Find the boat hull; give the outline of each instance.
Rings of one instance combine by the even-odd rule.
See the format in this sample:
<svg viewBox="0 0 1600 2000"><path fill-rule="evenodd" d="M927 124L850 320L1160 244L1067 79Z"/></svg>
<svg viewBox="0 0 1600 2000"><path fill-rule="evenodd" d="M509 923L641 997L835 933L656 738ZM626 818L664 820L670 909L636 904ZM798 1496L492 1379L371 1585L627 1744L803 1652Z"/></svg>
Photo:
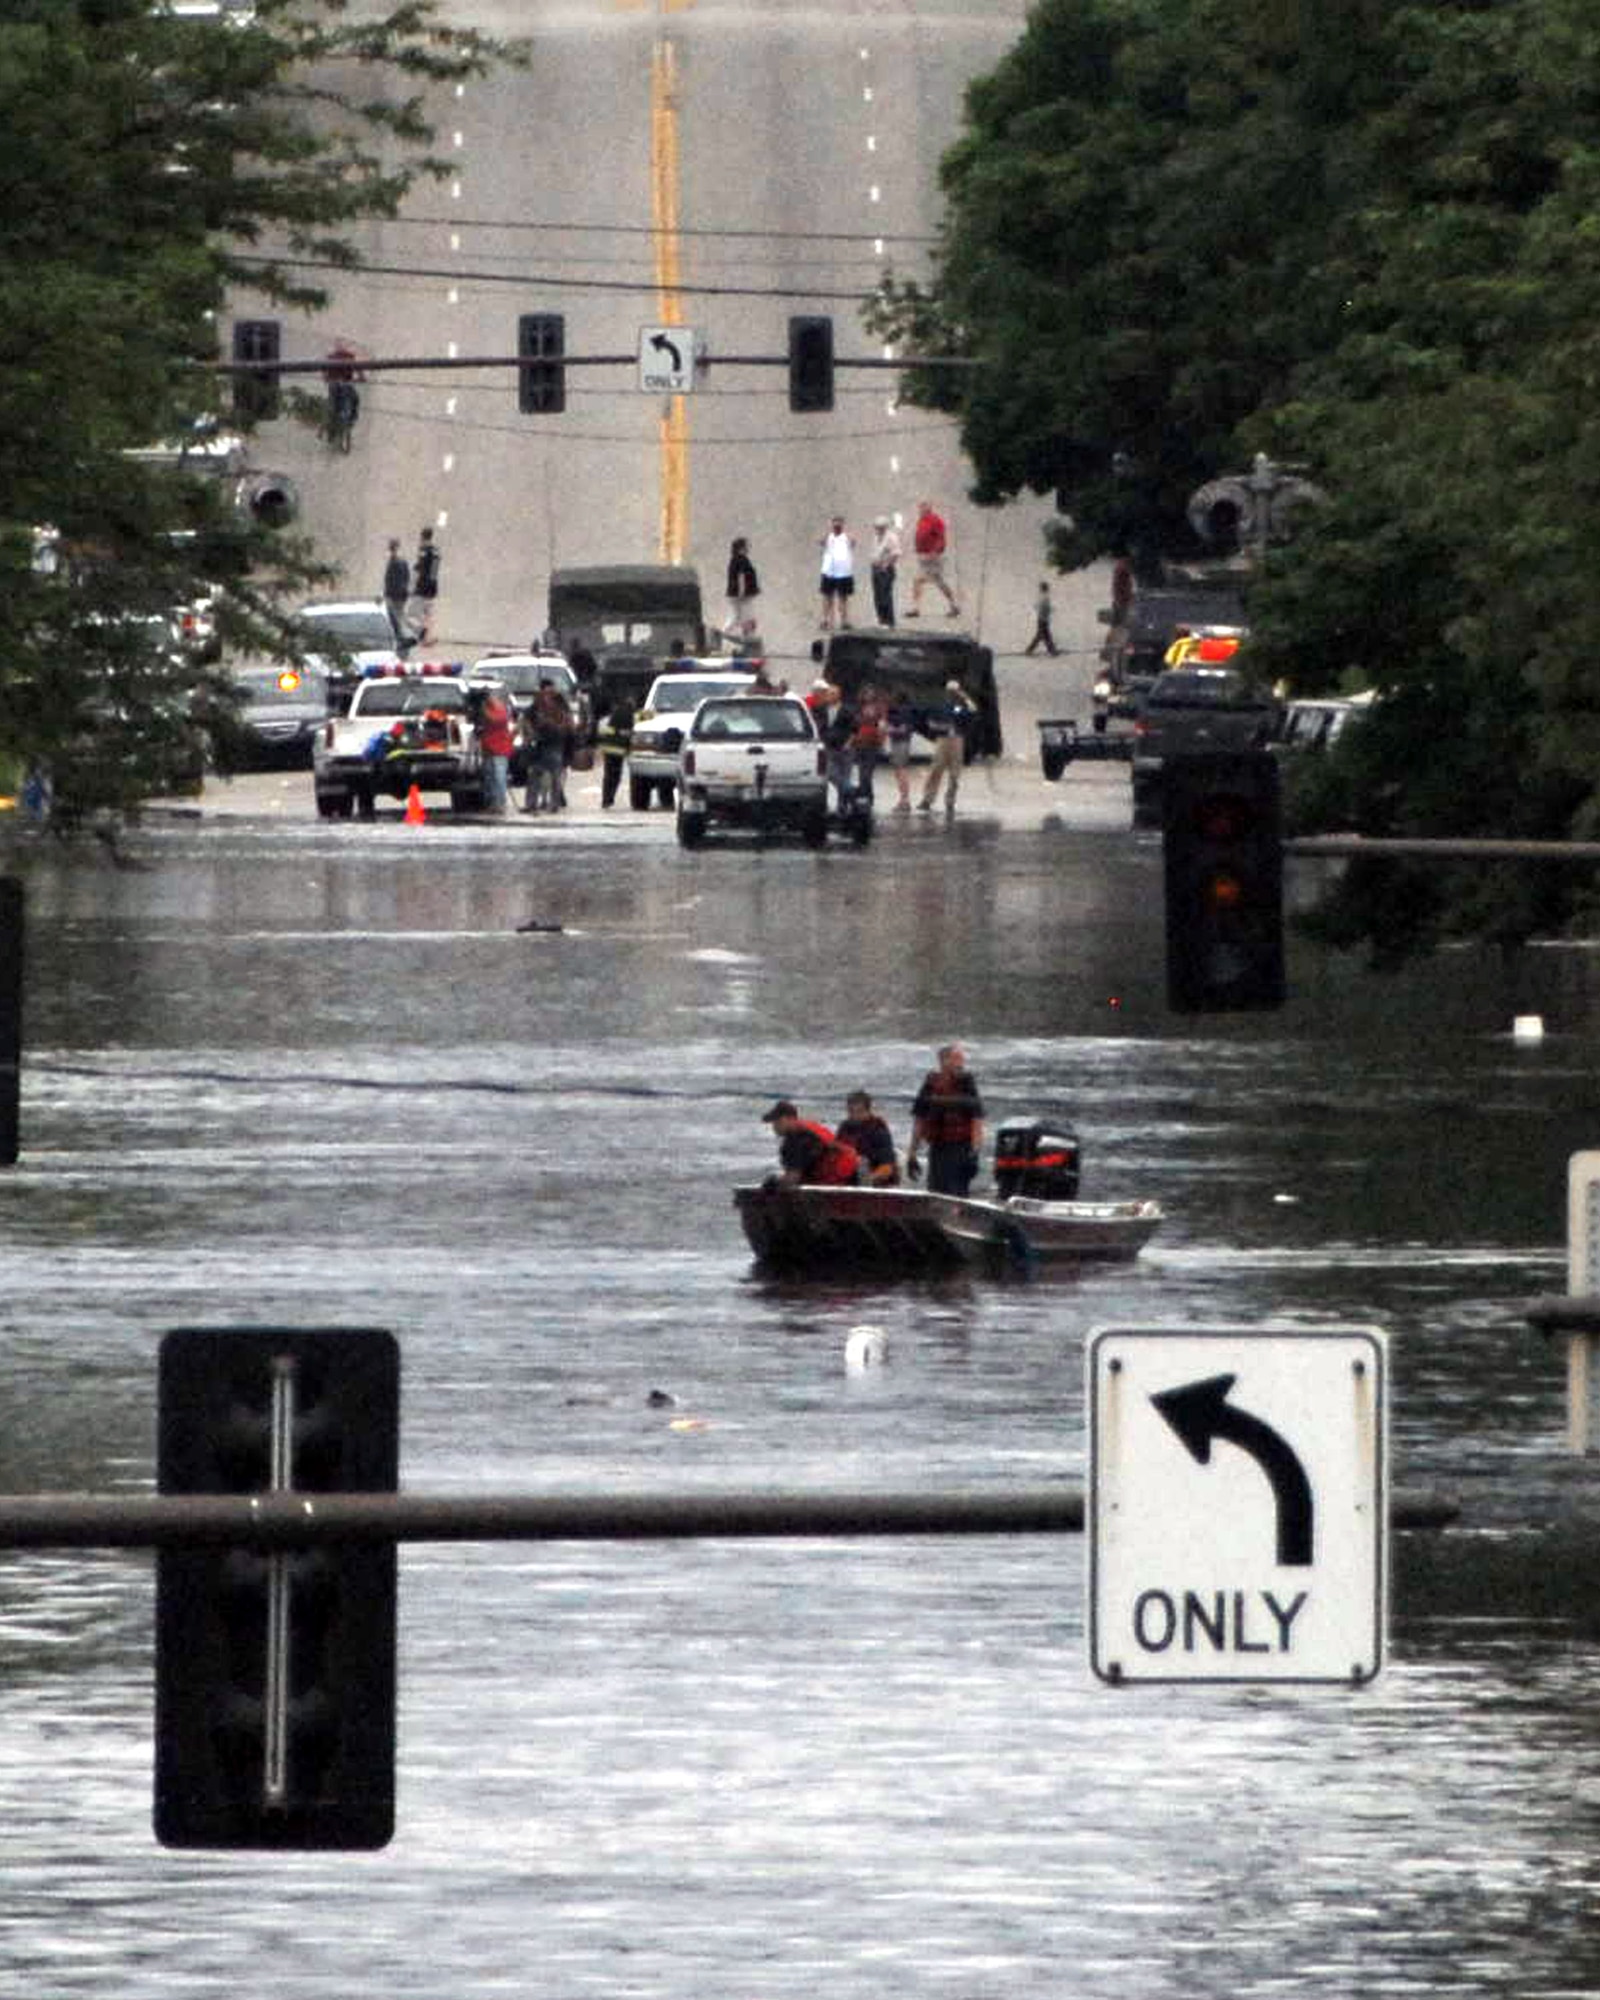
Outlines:
<svg viewBox="0 0 1600 2000"><path fill-rule="evenodd" d="M733 1194L747 1240L763 1268L799 1275L834 1275L845 1270L924 1275L975 1267L1002 1273L1040 1264L1132 1260L1159 1226L1163 1213L1155 1202L1056 1202L1017 1197L1001 1200L963 1198L908 1188L807 1187L740 1187Z"/></svg>

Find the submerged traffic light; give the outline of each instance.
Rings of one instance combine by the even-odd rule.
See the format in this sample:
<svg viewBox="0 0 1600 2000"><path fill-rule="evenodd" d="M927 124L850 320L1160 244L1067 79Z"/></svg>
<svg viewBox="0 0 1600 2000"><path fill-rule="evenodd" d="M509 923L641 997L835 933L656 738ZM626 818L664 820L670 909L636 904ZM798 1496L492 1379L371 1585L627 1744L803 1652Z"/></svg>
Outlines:
<svg viewBox="0 0 1600 2000"><path fill-rule="evenodd" d="M1267 751L1189 755L1168 760L1161 775L1165 794L1164 851L1168 1000L1174 1011L1190 1013L1279 1008L1285 999L1282 893L1282 845L1277 762Z"/></svg>
<svg viewBox="0 0 1600 2000"><path fill-rule="evenodd" d="M825 412L834 409L834 334L832 318L826 316L796 315L789 319L789 403L791 410L799 412Z"/></svg>
<svg viewBox="0 0 1600 2000"><path fill-rule="evenodd" d="M155 1831L168 1846L222 1848L377 1848L391 1839L394 1817L396 1550L392 1540L275 1551L243 1545L162 1548L157 1556ZM398 1482L398 1352L391 1334L377 1329L184 1328L167 1334L160 1349L158 1483L162 1495L394 1492Z"/></svg>
<svg viewBox="0 0 1600 2000"><path fill-rule="evenodd" d="M564 314L542 313L521 315L518 322L519 388L519 408L523 414L559 414L565 411Z"/></svg>

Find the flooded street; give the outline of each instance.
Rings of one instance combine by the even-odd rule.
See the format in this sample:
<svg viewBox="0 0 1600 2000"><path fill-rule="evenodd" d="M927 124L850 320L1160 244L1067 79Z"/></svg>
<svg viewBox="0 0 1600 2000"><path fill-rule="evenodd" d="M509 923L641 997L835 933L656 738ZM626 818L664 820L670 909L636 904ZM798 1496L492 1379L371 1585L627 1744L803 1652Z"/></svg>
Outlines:
<svg viewBox="0 0 1600 2000"><path fill-rule="evenodd" d="M441 1492L1081 1485L1083 1336L1101 1323L1375 1323L1391 1335L1394 1481L1459 1494L1468 1532L1493 1544L1579 1507L1589 1478L1563 1455L1563 1365L1519 1320L1523 1300L1565 1287L1565 1163L1600 1130L1592 1061L1600 998L1586 953L1533 953L1515 970L1462 954L1388 982L1296 952L1283 1015L1180 1023L1163 1005L1159 842L1049 823L1003 831L978 815L954 825L889 825L869 852L678 851L654 815L508 841L497 828L170 823L139 837L136 868L32 856L22 1162L0 1179L8 1280L0 1361L0 1482L6 1490L149 1490L158 1341L174 1324L381 1324L403 1348L402 1482ZM399 1832L377 1856L166 1854L150 1836L151 1562L142 1556L13 1555L0 1566L0 1787L5 1863L0 1984L48 1996L686 2000L1187 1996L1576 1994L1600 1985L1593 1625L1583 1591L1544 1607L1419 1589L1400 1561L1389 1669L1370 1690L1102 1689L1087 1672L1079 1539L428 1546L402 1552ZM852 1086L871 1089L897 1132L936 1042L965 1040L991 1117L1071 1117L1083 1138L1086 1198L1156 1197L1169 1220L1137 1264L1008 1284L778 1285L753 1275L729 1191L770 1169L773 1096L831 1120ZM844 1344L864 1322L885 1330L888 1365L852 1375ZM1548 1021L1536 1045L1510 1038L1522 1012Z"/></svg>

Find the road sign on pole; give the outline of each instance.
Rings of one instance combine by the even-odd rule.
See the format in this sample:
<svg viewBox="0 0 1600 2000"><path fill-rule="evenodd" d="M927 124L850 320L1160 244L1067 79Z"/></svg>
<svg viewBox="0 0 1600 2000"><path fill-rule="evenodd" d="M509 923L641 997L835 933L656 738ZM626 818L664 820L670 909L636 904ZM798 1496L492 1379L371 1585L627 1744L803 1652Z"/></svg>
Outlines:
<svg viewBox="0 0 1600 2000"><path fill-rule="evenodd" d="M1091 1668L1103 1682L1370 1682L1383 1664L1387 1600L1386 1342L1377 1328L1187 1327L1100 1328L1087 1344L1086 1398L1089 1420L1088 1618Z"/></svg>
<svg viewBox="0 0 1600 2000"><path fill-rule="evenodd" d="M702 342L699 329L682 325L642 326L639 338L639 387L646 392L675 394L690 393L695 385L695 362Z"/></svg>

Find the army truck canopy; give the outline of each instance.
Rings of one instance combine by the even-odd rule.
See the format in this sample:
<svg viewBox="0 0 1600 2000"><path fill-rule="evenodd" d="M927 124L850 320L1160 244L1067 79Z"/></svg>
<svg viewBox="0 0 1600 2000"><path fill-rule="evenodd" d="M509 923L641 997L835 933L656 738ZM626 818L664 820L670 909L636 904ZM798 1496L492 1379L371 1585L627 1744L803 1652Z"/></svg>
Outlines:
<svg viewBox="0 0 1600 2000"><path fill-rule="evenodd" d="M548 627L567 657L584 648L597 660L596 707L601 714L624 687L639 697L648 687L676 639L693 656L706 648L699 572L686 565L639 565L576 566L552 571L548 593Z"/></svg>
<svg viewBox="0 0 1600 2000"><path fill-rule="evenodd" d="M967 748L972 757L1001 756L1003 737L992 650L961 633L892 631L837 633L829 639L823 665L824 676L853 700L868 683L876 685L890 703L925 710L942 706L948 682L957 680L977 713Z"/></svg>

